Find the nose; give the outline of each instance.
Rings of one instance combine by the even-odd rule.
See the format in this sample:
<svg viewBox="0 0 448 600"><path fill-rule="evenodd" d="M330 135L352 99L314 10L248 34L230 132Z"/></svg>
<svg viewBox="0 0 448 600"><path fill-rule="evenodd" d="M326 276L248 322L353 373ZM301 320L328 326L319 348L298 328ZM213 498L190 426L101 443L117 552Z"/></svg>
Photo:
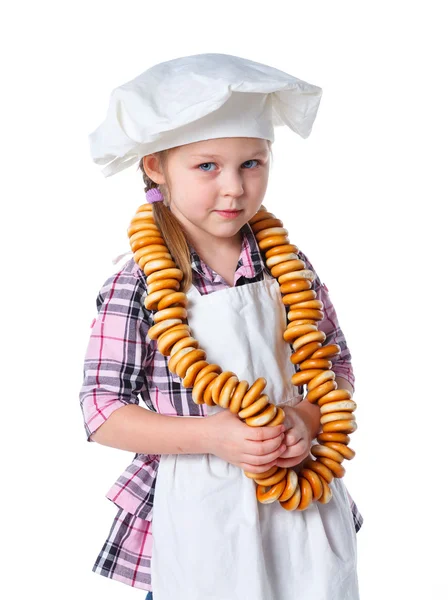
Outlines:
<svg viewBox="0 0 448 600"><path fill-rule="evenodd" d="M221 174L221 187L223 196L229 196L237 198L244 193L243 178L240 172L229 169Z"/></svg>

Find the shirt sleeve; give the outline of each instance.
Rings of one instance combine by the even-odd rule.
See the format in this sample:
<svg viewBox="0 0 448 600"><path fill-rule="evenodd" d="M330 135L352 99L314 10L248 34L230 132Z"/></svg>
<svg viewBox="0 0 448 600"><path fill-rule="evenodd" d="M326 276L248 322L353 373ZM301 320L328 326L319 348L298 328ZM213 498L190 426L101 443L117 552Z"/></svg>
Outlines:
<svg viewBox="0 0 448 600"><path fill-rule="evenodd" d="M108 418L116 410L128 404L139 404L138 395L145 384L145 365L155 351L147 338L148 329L153 324L151 314L144 306L145 287L138 275L123 270L108 278L102 287L96 299L98 314L91 326L91 332L84 361L83 382L79 396L87 440L92 441L91 436Z"/></svg>
<svg viewBox="0 0 448 600"><path fill-rule="evenodd" d="M338 356L332 359L332 369L335 375L346 379L354 387L355 379L351 362L352 358L344 335L340 327L335 309L331 301L327 286L322 282L308 258L301 250L298 254L300 259L304 261L307 269L313 270L315 277L312 289L317 293L316 299L320 300L323 304L324 319L319 322L318 328L326 334L325 345L330 344L336 344L340 346L341 352Z"/></svg>

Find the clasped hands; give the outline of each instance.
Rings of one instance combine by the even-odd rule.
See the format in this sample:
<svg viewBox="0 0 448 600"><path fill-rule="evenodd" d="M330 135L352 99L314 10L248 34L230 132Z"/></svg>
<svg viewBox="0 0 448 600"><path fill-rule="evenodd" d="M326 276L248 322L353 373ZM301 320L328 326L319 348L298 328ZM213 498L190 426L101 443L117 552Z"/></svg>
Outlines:
<svg viewBox="0 0 448 600"><path fill-rule="evenodd" d="M307 401L304 401L293 407L287 405L281 406L285 413L285 420L283 424L273 427L266 426L260 427L251 427L246 424L236 415L227 410L220 412L205 419L207 441L210 453L214 454L250 473L263 473L273 466L286 467L294 467L300 463L308 457L311 443L318 431L318 419L319 407L311 406Z"/></svg>

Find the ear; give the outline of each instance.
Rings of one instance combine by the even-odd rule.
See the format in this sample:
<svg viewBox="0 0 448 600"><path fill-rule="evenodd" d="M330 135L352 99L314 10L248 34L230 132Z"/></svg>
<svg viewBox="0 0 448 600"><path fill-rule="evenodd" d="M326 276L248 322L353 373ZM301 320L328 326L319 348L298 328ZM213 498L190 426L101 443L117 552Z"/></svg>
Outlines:
<svg viewBox="0 0 448 600"><path fill-rule="evenodd" d="M150 154L143 157L143 167L146 174L151 180L158 184L165 184L166 182L165 178L161 169L159 159L154 154Z"/></svg>

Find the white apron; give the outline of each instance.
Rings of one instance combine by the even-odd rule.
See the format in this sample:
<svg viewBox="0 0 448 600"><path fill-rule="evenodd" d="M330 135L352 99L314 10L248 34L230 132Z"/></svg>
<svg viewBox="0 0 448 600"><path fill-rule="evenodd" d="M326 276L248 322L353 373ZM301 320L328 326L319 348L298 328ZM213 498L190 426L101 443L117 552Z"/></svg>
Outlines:
<svg viewBox="0 0 448 600"><path fill-rule="evenodd" d="M254 482L243 474L243 470L211 454L162 455L157 476L153 512L153 530L152 581L154 600L358 600L356 535L350 506L344 483L336 477L330 485L334 496L327 505L315 502L304 511L285 511L278 502L266 505L257 502ZM268 381L265 391L274 404L297 404L302 398L290 380L295 370L290 360L291 350L282 337L287 321L278 281L265 277L263 281L201 295L193 285L188 292L188 322L209 363L216 363L252 384L261 375ZM207 407L208 416L224 409L218 406Z"/></svg>

